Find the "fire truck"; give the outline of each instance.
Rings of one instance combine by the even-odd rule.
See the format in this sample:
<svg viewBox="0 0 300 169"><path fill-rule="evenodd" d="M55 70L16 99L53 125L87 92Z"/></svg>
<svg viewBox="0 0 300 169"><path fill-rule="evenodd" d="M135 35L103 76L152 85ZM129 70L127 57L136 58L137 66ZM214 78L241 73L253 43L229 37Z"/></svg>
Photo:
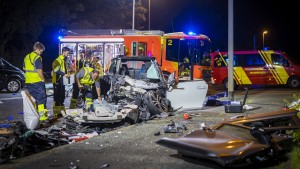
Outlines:
<svg viewBox="0 0 300 169"><path fill-rule="evenodd" d="M87 58L92 56L100 58L102 65L105 71L109 67L111 59L122 56L127 57L135 57L144 56L155 57L163 72L167 76L174 72L175 72L177 80L192 80L203 79L206 81L211 81L211 59L209 54L210 52L210 40L206 35L189 33L188 34L181 32L168 33L158 30L153 30L143 31L124 29L119 29L115 30L60 30L59 43L60 51L65 45L71 49L70 56L71 60L78 60L80 51L84 51Z"/></svg>

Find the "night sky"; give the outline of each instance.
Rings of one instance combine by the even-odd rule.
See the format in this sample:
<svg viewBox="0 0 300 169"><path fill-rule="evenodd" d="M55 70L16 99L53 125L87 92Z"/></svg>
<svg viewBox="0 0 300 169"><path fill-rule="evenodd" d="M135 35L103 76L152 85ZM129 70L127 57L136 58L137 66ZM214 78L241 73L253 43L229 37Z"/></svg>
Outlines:
<svg viewBox="0 0 300 169"><path fill-rule="evenodd" d="M300 28L299 24L300 18L300 9L297 4L297 1L253 0L234 0L234 50L245 50L262 49L262 34L265 30L269 32L265 35L265 45L274 50L280 50L285 52L290 56L300 61L300 56L298 56L298 40L300 37ZM205 34L211 39L212 45L212 51L220 50L221 51L226 51L228 47L228 1L224 0L142 0L142 4L147 10L149 1L151 2L150 30L161 30L166 33L175 32L187 32L192 31L198 34ZM54 30L53 28L45 28L38 40L45 43L46 49L43 56L47 62L44 67L50 70L52 61L58 56L58 34L57 30L61 29L61 25L56 25ZM148 30L148 12L146 15L145 30ZM121 26L120 28L127 29L131 28ZM133 0L127 0L130 4Z"/></svg>
<svg viewBox="0 0 300 169"><path fill-rule="evenodd" d="M287 53L289 56L300 60L297 43L300 36L300 26L298 26L300 19L300 9L298 5L296 5L297 1L284 1L262 0L234 0L234 50L245 50L262 49L262 32L265 30L269 32L265 35L265 45L274 50L281 50ZM194 31L194 32L207 35L212 41L212 50L227 50L228 32L228 2L223 0L154 0L150 0L151 4L151 10L150 27L154 30L162 30L165 32L182 32ZM142 0L143 6L148 9L148 0Z"/></svg>

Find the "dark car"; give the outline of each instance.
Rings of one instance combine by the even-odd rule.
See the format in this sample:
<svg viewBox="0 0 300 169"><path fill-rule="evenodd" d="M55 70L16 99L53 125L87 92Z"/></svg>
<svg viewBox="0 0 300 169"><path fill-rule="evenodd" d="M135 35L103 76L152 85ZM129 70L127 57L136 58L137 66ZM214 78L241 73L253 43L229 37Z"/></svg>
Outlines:
<svg viewBox="0 0 300 169"><path fill-rule="evenodd" d="M0 90L4 89L4 87L7 91L8 92L15 93L17 92L24 86L25 82L25 75L23 71L16 67L11 64L7 61L1 57L0 58Z"/></svg>
<svg viewBox="0 0 300 169"><path fill-rule="evenodd" d="M295 130L300 129L299 112L298 110L280 110L282 111L277 111L246 116L236 117L224 121L211 127L212 128L205 127L193 131L181 138L161 138L157 143L161 145L178 151L178 153L183 155L210 160L214 161L223 166L231 166L244 164L257 164L261 162L271 161L282 155L283 155L291 150L293 138L291 132Z"/></svg>

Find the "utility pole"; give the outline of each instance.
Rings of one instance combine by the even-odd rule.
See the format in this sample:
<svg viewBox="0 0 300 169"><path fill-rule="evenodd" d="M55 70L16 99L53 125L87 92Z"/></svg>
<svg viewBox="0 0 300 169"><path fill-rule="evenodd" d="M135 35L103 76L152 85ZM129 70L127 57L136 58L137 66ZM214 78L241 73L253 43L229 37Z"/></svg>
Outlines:
<svg viewBox="0 0 300 169"><path fill-rule="evenodd" d="M149 21L148 26L149 31L150 29L150 1L152 0L149 0L149 5L148 3L149 8L149 12L148 16L149 14L148 19L148 23Z"/></svg>
<svg viewBox="0 0 300 169"><path fill-rule="evenodd" d="M132 30L136 29L135 28L135 0L133 0L133 12L132 25Z"/></svg>
<svg viewBox="0 0 300 169"><path fill-rule="evenodd" d="M233 4L233 0L228 0L228 95L230 100L233 101L234 99L234 89L233 68L233 54L234 48L233 50L234 38L234 24L233 19L234 21L233 15L234 11Z"/></svg>

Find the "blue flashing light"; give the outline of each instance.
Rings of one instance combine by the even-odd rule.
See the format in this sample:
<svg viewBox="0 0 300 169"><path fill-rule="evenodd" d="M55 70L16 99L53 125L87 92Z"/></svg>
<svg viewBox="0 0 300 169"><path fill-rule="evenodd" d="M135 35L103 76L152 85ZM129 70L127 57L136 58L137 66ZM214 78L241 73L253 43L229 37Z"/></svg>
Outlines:
<svg viewBox="0 0 300 169"><path fill-rule="evenodd" d="M269 48L268 47L264 47L263 50L269 50Z"/></svg>
<svg viewBox="0 0 300 169"><path fill-rule="evenodd" d="M58 36L59 41L61 38L62 40L62 36Z"/></svg>
<svg viewBox="0 0 300 169"><path fill-rule="evenodd" d="M197 35L193 32L191 31L187 33L190 35Z"/></svg>

